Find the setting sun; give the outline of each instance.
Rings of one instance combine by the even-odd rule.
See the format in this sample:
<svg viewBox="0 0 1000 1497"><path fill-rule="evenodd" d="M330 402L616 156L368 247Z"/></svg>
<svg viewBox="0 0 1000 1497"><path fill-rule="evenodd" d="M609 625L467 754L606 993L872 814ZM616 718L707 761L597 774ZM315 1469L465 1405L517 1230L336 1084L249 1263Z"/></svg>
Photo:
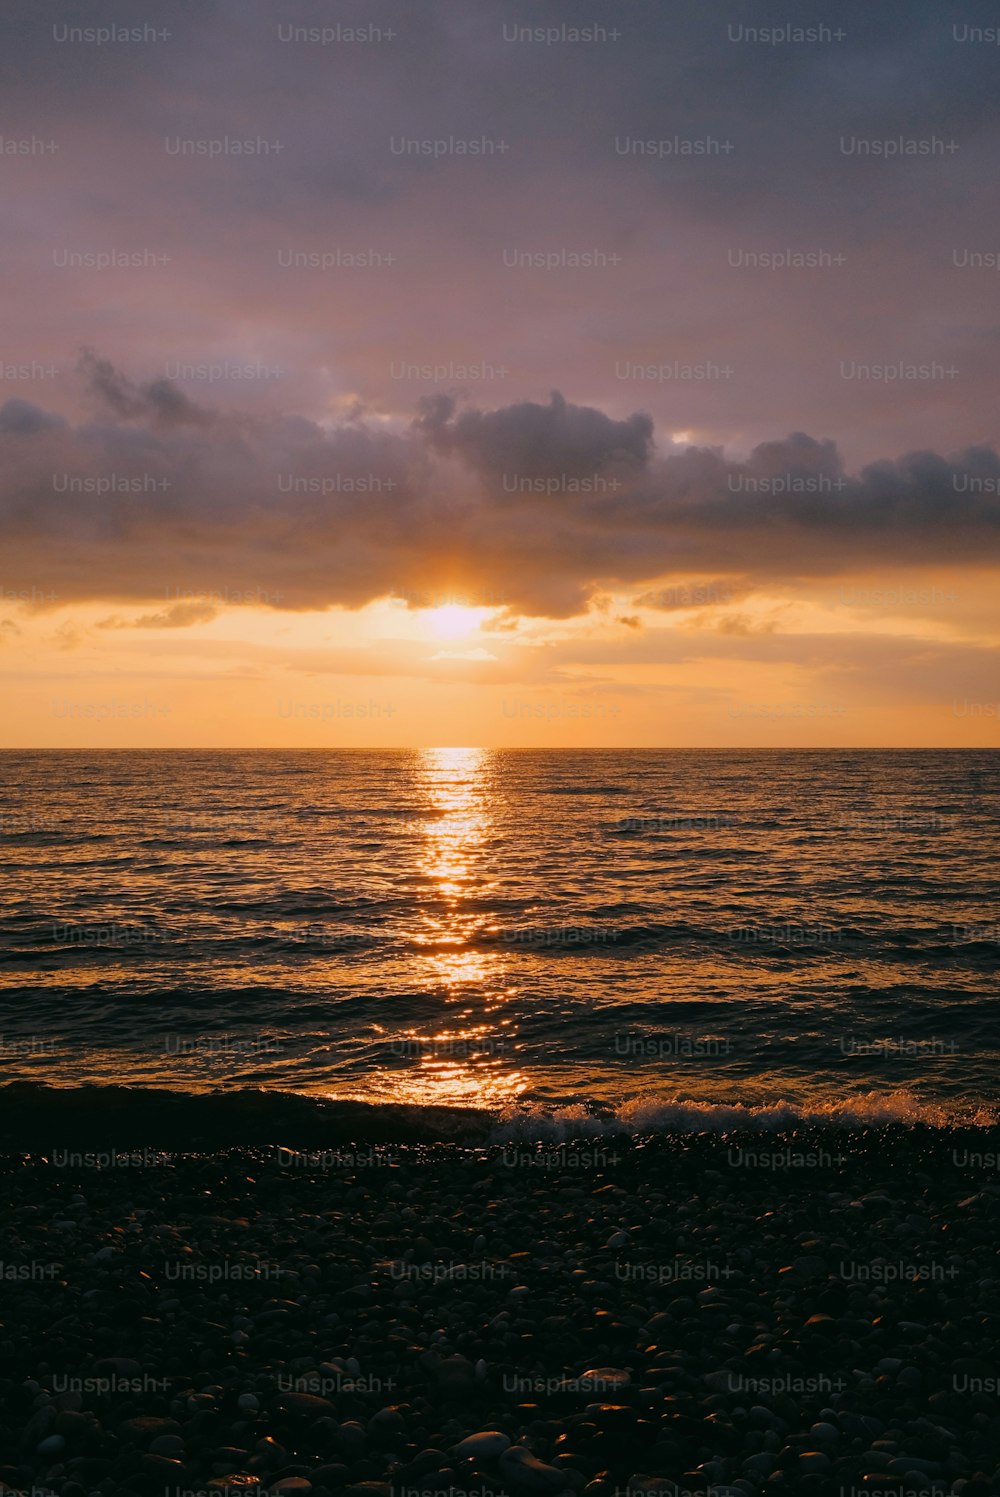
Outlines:
<svg viewBox="0 0 1000 1497"><path fill-rule="evenodd" d="M488 610L455 603L449 603L426 611L425 615L428 631L434 638L452 640L464 637L476 631Z"/></svg>

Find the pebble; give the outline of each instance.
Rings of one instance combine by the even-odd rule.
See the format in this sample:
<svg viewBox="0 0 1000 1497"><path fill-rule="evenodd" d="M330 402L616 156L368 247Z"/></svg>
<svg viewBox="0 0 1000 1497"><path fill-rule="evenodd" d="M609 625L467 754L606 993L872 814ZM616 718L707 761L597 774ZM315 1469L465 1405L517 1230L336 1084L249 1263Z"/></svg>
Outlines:
<svg viewBox="0 0 1000 1497"><path fill-rule="evenodd" d="M557 1493L564 1487L564 1477L561 1471L543 1462L523 1446L511 1446L501 1453L498 1463L500 1476L521 1490Z"/></svg>
<svg viewBox="0 0 1000 1497"><path fill-rule="evenodd" d="M815 1279L828 1275L828 1266L825 1259L816 1255L804 1255L796 1258L792 1265L796 1273L805 1278Z"/></svg>
<svg viewBox="0 0 1000 1497"><path fill-rule="evenodd" d="M593 1385L604 1391L616 1391L626 1387L631 1383L631 1375L627 1370L614 1367L598 1367L588 1369L581 1374L581 1381L585 1388L589 1384Z"/></svg>
<svg viewBox="0 0 1000 1497"><path fill-rule="evenodd" d="M456 1456L480 1459L491 1459L497 1457L511 1445L511 1439L505 1434L498 1431L482 1431L465 1438L454 1447L453 1452Z"/></svg>

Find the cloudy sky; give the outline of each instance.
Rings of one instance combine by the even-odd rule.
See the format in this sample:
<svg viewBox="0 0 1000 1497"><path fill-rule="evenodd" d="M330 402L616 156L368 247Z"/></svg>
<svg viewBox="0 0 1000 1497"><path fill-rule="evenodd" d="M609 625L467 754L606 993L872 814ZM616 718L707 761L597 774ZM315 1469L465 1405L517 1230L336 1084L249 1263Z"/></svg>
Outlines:
<svg viewBox="0 0 1000 1497"><path fill-rule="evenodd" d="M996 8L986 3L683 4L675 0L84 0L7 0L0 23L3 338L0 347L0 732L6 745L992 745L998 743L1000 221L995 184L1000 134Z"/></svg>

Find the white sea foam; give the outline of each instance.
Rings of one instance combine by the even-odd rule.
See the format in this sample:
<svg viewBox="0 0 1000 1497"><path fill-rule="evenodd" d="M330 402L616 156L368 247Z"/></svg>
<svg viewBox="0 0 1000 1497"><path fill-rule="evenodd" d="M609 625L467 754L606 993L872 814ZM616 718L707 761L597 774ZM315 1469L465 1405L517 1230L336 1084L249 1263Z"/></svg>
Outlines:
<svg viewBox="0 0 1000 1497"><path fill-rule="evenodd" d="M776 1132L806 1127L875 1127L889 1125L951 1127L960 1125L986 1127L996 1124L996 1115L984 1107L970 1111L921 1100L908 1091L898 1090L890 1092L871 1091L844 1099L803 1104L784 1100L760 1105L714 1102L681 1097L644 1097L625 1102L614 1113L597 1116L580 1104L562 1108L510 1109L499 1117L491 1133L491 1141L537 1138L545 1141L620 1135L636 1136L663 1133L724 1133L736 1130Z"/></svg>

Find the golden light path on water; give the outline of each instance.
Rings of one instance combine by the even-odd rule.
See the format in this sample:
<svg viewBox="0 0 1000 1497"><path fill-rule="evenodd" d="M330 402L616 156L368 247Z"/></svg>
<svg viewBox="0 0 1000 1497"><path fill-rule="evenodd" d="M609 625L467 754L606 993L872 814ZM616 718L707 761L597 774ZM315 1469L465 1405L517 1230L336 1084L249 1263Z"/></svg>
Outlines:
<svg viewBox="0 0 1000 1497"><path fill-rule="evenodd" d="M509 959L501 952L464 947L489 921L468 901L487 895L494 879L484 855L491 832L497 793L489 751L480 748L442 747L421 750L417 776L426 811L420 865L429 893L422 931L414 939L425 954L414 959L426 975L424 987L441 992L445 1003L454 1009L454 1022L443 1023L431 1033L412 1028L400 1033L399 1045L410 1061L406 1069L386 1070L379 1078L380 1090L386 1101L493 1108L516 1099L526 1086L525 1076L510 1065L514 1040L503 1017L504 1000L515 991L508 981Z"/></svg>

